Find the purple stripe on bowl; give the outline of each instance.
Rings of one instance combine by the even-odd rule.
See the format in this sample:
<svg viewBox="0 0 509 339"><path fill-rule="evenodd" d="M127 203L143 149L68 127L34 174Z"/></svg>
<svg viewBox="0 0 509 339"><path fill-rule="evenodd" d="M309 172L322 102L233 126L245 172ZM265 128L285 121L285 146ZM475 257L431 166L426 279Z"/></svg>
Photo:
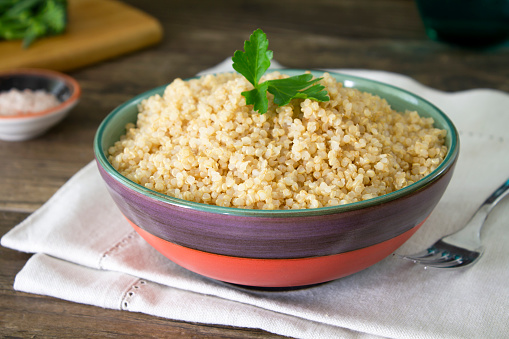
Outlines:
<svg viewBox="0 0 509 339"><path fill-rule="evenodd" d="M244 216L205 212L154 199L128 188L107 173L99 166L100 173L106 182L111 195L123 214L136 225L154 235L170 242L187 247L207 252L239 257L258 258L300 258L335 254L355 250L388 240L409 230L423 221L435 207L450 181L454 168L453 164L425 188L394 200L390 200L380 204L339 213L294 217L266 217Z"/></svg>

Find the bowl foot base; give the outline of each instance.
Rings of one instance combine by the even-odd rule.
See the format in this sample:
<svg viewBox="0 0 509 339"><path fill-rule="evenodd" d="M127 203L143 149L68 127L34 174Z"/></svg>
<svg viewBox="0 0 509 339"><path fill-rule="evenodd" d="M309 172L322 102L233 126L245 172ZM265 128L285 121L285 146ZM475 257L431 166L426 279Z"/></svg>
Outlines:
<svg viewBox="0 0 509 339"><path fill-rule="evenodd" d="M240 289L252 291L267 292L282 292L295 291L313 288L319 286L329 283L330 281L326 282L320 283L298 286L280 287L263 287L244 285L225 282L220 282L232 287Z"/></svg>

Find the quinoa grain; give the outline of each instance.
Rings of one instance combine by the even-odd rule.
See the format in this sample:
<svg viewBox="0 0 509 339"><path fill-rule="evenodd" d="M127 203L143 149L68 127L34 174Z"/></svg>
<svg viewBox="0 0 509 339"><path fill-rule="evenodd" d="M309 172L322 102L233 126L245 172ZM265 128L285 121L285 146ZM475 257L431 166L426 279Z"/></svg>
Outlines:
<svg viewBox="0 0 509 339"><path fill-rule="evenodd" d="M444 159L447 149L444 143L446 131L433 127L433 119L421 117L415 112L400 113L393 110L386 101L376 96L343 86L326 72L321 81L330 95L330 102L295 99L287 106L277 107L270 100L268 113L261 115L246 104L241 92L249 90L251 85L240 75L229 73L217 75L208 75L188 81L177 79L166 88L163 96L155 95L140 103L137 123L126 125L126 134L109 149L109 162L125 177L146 187L177 198L220 206L257 209L296 209L340 205L373 198L400 189L421 179L435 169ZM281 78L285 76L276 72L264 75L265 79Z"/></svg>

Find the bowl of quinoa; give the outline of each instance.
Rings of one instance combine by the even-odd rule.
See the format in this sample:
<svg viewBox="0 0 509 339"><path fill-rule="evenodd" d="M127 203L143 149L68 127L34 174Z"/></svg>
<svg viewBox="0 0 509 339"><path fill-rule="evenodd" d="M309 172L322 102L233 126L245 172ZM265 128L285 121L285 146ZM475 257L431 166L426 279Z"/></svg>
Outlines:
<svg viewBox="0 0 509 339"><path fill-rule="evenodd" d="M262 115L254 111L241 94L251 86L245 78L235 73L225 73L184 80L179 79L134 98L115 109L99 127L94 143L95 154L100 172L114 200L128 221L142 237L171 260L193 271L212 278L237 284L264 287L287 287L314 284L340 278L371 266L391 253L407 240L424 222L438 202L450 180L459 150L458 132L446 115L430 103L404 90L381 83L346 75L312 71L329 93L329 101L319 102L308 99L294 99L287 105L278 108L270 99L268 112ZM277 79L302 73L302 70L283 70L266 74L263 79Z"/></svg>
<svg viewBox="0 0 509 339"><path fill-rule="evenodd" d="M81 94L80 84L73 78L66 74L51 70L43 69L14 69L0 72L0 139L8 141L21 141L31 139L39 136L66 117L69 112L77 103Z"/></svg>

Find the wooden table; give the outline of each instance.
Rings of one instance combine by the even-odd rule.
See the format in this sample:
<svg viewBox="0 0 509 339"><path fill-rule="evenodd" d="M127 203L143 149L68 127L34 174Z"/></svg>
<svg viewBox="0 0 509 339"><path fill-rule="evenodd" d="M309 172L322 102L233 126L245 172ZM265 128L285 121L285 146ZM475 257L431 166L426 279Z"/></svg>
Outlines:
<svg viewBox="0 0 509 339"><path fill-rule="evenodd" d="M491 88L509 92L509 45L488 51L468 50L431 41L426 36L415 6L411 0L316 0L312 1L280 0L237 1L231 0L202 1L198 0L174 1L156 1L130 0L127 2L159 19L165 29L163 41L154 47L70 72L82 85L82 99L70 116L43 136L31 141L14 143L0 142L0 235L4 234L44 203L77 171L93 159L92 140L99 123L114 107L135 95L168 82L177 77L189 77L230 57L236 49L241 49L244 41L254 29L261 28L267 33L275 58L285 66L295 68L346 68L384 70L405 74L431 87L446 91L457 91L478 88ZM3 336L26 337L102 337L151 335L157 337L187 337L264 338L277 336L258 330L178 322L134 313L109 310L14 291L12 287L15 275L23 266L30 255L0 247L0 331Z"/></svg>

